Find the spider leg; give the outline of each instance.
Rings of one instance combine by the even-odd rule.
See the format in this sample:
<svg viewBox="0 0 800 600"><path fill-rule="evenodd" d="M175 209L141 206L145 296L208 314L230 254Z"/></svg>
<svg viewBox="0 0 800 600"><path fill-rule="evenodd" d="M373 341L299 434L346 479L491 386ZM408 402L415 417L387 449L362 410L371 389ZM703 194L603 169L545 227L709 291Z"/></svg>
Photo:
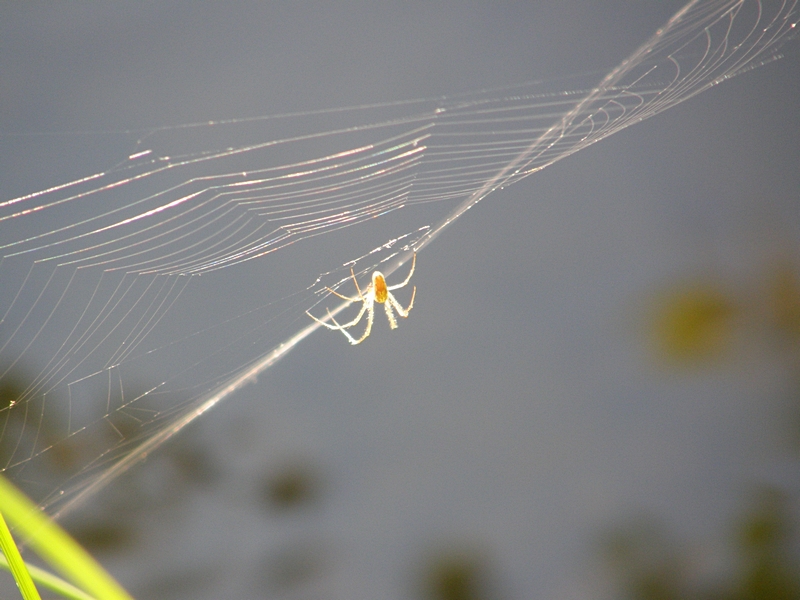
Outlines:
<svg viewBox="0 0 800 600"><path fill-rule="evenodd" d="M352 267L351 268L351 276L354 282L356 288L358 292L358 298L352 298L344 295L329 287L324 288L333 294L343 299L351 302L355 302L360 300L363 301L365 300L364 294L362 292L359 286Z"/></svg>
<svg viewBox="0 0 800 600"><path fill-rule="evenodd" d="M392 309L393 301L392 303L393 297L389 296L384 304L387 317L390 325L390 329L395 329L398 327L397 322Z"/></svg>
<svg viewBox="0 0 800 600"><path fill-rule="evenodd" d="M332 330L337 330L341 327L329 313L329 317L333 320L336 325L332 325L318 318L313 315L308 311L305 313L314 320L325 327Z"/></svg>
<svg viewBox="0 0 800 600"><path fill-rule="evenodd" d="M387 303L388 304L391 302L393 306L401 316L405 318L408 317L408 314L413 307L414 299L415 299L416 287L414 286L411 299L409 304L407 308L403 309L402 307L396 299L391 293L388 294Z"/></svg>
<svg viewBox="0 0 800 600"><path fill-rule="evenodd" d="M353 280L358 293L361 300L364 300L364 296L358 284L356 277L355 277L353 268L351 266L351 276Z"/></svg>
<svg viewBox="0 0 800 600"><path fill-rule="evenodd" d="M342 325L337 322L331 313L329 309L327 309L328 314L330 319L336 324L336 329L343 332L347 337L350 337L348 333L345 330L347 326L348 325Z"/></svg>
<svg viewBox="0 0 800 600"><path fill-rule="evenodd" d="M367 310L366 301L353 321L343 324L339 324L328 310L329 319L334 323L334 326L316 317L306 310L306 314L319 323L329 329L334 330L340 330L354 326L360 321L364 313Z"/></svg>
<svg viewBox="0 0 800 600"><path fill-rule="evenodd" d="M341 325L340 327L346 329L356 325L362 319L365 312L370 309L369 305L371 304L369 297L365 298L361 308L359 312L353 320L347 323Z"/></svg>
<svg viewBox="0 0 800 600"><path fill-rule="evenodd" d="M351 302L355 302L364 299L359 297L353 298L349 297L341 294L329 287L324 288L333 294L345 300L347 300Z"/></svg>
<svg viewBox="0 0 800 600"><path fill-rule="evenodd" d="M361 337L357 340L344 329L340 330L346 336L352 345L357 345L366 339L370 334L374 319L374 302L369 302L368 298L364 305L367 312L367 326Z"/></svg>
<svg viewBox="0 0 800 600"><path fill-rule="evenodd" d="M401 288L408 284L414 272L415 266L416 257L416 253L413 254L412 264L411 269L406 279L402 283L387 287L388 290L393 290Z"/></svg>

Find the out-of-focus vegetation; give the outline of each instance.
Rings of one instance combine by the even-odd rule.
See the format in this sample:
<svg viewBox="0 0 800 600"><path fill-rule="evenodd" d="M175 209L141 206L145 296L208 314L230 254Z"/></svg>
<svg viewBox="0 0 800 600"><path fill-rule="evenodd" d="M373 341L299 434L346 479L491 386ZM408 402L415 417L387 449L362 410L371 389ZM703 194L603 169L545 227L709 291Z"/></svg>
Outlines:
<svg viewBox="0 0 800 600"><path fill-rule="evenodd" d="M673 289L658 301L653 326L653 338L662 358L685 365L718 357L722 354L731 340L734 321L737 311L736 303L724 289L709 282L696 282Z"/></svg>
<svg viewBox="0 0 800 600"><path fill-rule="evenodd" d="M421 568L421 597L427 600L485 600L496 597L494 586L490 580L489 563L485 554L468 543L461 542L451 544L428 554Z"/></svg>
<svg viewBox="0 0 800 600"><path fill-rule="evenodd" d="M787 380L792 394L796 438L800 442L800 267L786 258L781 258L765 269L765 276L738 287L725 284L720 276L710 276L674 285L656 296L652 302L648 329L657 360L660 364L683 369L699 369L711 363L724 364L726 359L748 349L753 343L766 349L778 361L787 366Z"/></svg>
<svg viewBox="0 0 800 600"><path fill-rule="evenodd" d="M261 481L259 503L266 509L270 518L281 520L303 519L307 525L295 539L290 539L278 547L269 551L262 561L263 568L260 578L264 583L264 587L279 595L287 593L300 593L317 581L326 568L329 561L329 548L318 538L320 531L315 531L313 515L313 509L322 508L326 499L321 468L308 458L293 457L267 469Z"/></svg>
<svg viewBox="0 0 800 600"><path fill-rule="evenodd" d="M761 487L731 526L726 544L729 564L711 577L698 576L693 540L672 539L656 519L633 519L603 533L600 551L619 597L631 600L800 600L800 542L792 515L797 499L776 488ZM694 371L711 363L723 364L756 335L788 368L787 378L795 384L796 413L800 418L800 277L793 263L779 260L763 279L747 287L726 284L719 276L673 285L653 302L649 325L650 338L661 364ZM190 429L149 458L146 468L135 468L120 478L94 502L93 510L67 522L67 527L84 546L96 553L116 552L148 541L137 538L139 519L148 518L153 510L179 504L190 492L217 489L226 476L207 445ZM268 593L281 597L301 595L315 588L336 558L336 543L323 542L315 515L325 510L327 498L326 474L313 459L290 456L257 474L248 500L264 509L264 517L279 526L292 522L292 536L268 547L252 575ZM25 458L44 452L49 460L37 461L38 471L29 470L24 481L54 487L50 479L94 452L89 446L109 441L64 434L64 416L54 399L23 398L26 382L24 375L5 378L0 389L0 466L25 465ZM416 596L424 600L482 600L499 597L486 554L467 544L455 544L421 554L412 583ZM143 588L156 597L182 596L199 586L212 585L216 573L203 569L160 580L152 579ZM100 435L115 435L127 440L125 414L106 415L110 427ZM782 423L776 414L776 428Z"/></svg>
<svg viewBox="0 0 800 600"><path fill-rule="evenodd" d="M736 541L740 556L740 569L738 580L734 584L734 598L746 600L794 600L800 598L800 558L796 553L796 524L792 523L787 496L777 490L764 489L749 510L738 523Z"/></svg>
<svg viewBox="0 0 800 600"><path fill-rule="evenodd" d="M671 539L655 518L633 518L606 531L601 537L600 552L613 582L617 597L629 600L800 600L800 540L792 515L797 506L796 495L762 484L731 527L725 553L729 564L711 574L698 574L698 559L692 547L697 541ZM782 260L768 270L765 279L737 293L714 277L674 286L654 302L650 330L658 359L665 364L690 369L700 368L712 362L721 363L741 345L756 339L762 340L767 350L788 366L787 378L796 390L794 411L800 416L800 280L797 269L790 261ZM776 428L783 423L776 414Z"/></svg>
<svg viewBox="0 0 800 600"><path fill-rule="evenodd" d="M765 280L754 281L744 289L737 290L731 285L726 285L720 277L710 275L669 286L653 300L650 315L650 337L659 360L685 367L703 366L711 359L721 359L738 343L747 343L755 336L771 339L778 350L796 359L800 354L800 277L797 266L784 258L767 269Z"/></svg>
<svg viewBox="0 0 800 600"><path fill-rule="evenodd" d="M601 536L601 553L611 574L620 598L630 600L800 600L800 569L795 524L792 520L790 498L784 493L772 488L762 488L756 493L743 513L734 523L729 538L729 550L723 554L731 557L731 564L703 577L698 575L691 543L680 543L669 538L654 519L636 519L611 529Z"/></svg>
<svg viewBox="0 0 800 600"><path fill-rule="evenodd" d="M35 481L51 481L62 471L71 467L81 459L80 448L75 445L72 439L65 435L65 419L61 413L60 408L56 402L48 402L45 398L25 397L28 380L21 371L15 371L6 375L0 383L0 468L13 472L18 469L26 468L29 475L21 479L20 484L26 493L37 491ZM26 464L27 459L40 454L46 455L46 460L40 462L35 473L31 464Z"/></svg>
<svg viewBox="0 0 800 600"><path fill-rule="evenodd" d="M322 477L316 468L308 461L295 460L282 466L274 471L267 474L264 480L262 490L264 503L268 508L281 511L288 511L301 508L316 503L322 494Z"/></svg>

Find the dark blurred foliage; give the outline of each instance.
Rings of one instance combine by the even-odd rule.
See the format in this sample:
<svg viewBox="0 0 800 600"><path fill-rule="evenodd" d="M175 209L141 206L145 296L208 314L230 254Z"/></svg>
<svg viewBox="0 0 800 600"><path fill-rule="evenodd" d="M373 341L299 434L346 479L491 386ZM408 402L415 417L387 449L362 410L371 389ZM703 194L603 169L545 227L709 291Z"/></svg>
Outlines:
<svg viewBox="0 0 800 600"><path fill-rule="evenodd" d="M8 373L0 383L0 467L22 490L36 499L53 491L81 464L85 464L102 449L117 440L125 440L138 432L120 410L109 415L98 412L97 421L109 425L68 432L62 404L54 397L45 398L25 395L29 380L20 368ZM63 524L78 541L92 552L107 552L129 547L136 541L137 520L153 508L181 501L191 488L206 487L212 484L221 474L210 453L197 437L190 431L167 444L147 461L147 468L135 467L123 475L94 500L90 510L69 516ZM27 460L37 456L37 461ZM98 409L106 404L101 402Z"/></svg>
<svg viewBox="0 0 800 600"><path fill-rule="evenodd" d="M109 552L130 546L135 542L136 538L134 529L122 519L118 518L107 521L97 519L75 526L69 527L71 535L85 548L94 553L101 552Z"/></svg>
<svg viewBox="0 0 800 600"><path fill-rule="evenodd" d="M151 579L139 588L136 595L137 600L155 599L159 600L184 599L203 596L206 589L214 586L217 579L224 568L218 563L208 563L201 566L194 566L189 568L175 569L166 574Z"/></svg>
<svg viewBox="0 0 800 600"><path fill-rule="evenodd" d="M774 488L763 488L758 490L734 525L731 539L733 563L723 576L704 581L696 576L696 558L686 544L680 544L668 538L654 520L639 518L612 529L601 536L601 553L611 574L620 598L631 600L800 600L800 561L798 540L790 514L790 497Z"/></svg>
<svg viewBox="0 0 800 600"><path fill-rule="evenodd" d="M314 514L307 512L313 507L321 508L325 497L322 470L315 462L307 457L293 456L269 468L261 480L258 490L257 502L268 510L270 518L299 525L293 538L269 550L260 567L257 579L263 582L263 587L279 595L301 593L317 580L325 569L329 554L326 544L322 543Z"/></svg>
<svg viewBox="0 0 800 600"><path fill-rule="evenodd" d="M683 569L679 555L673 543L653 521L642 517L638 517L603 534L600 543L601 552L612 573L618 588L622 590L625 597L634 600L669 600L690 597L685 589Z"/></svg>
<svg viewBox="0 0 800 600"><path fill-rule="evenodd" d="M452 543L429 553L421 568L421 597L427 600L483 600L496 597L490 577L489 563L485 553L466 543Z"/></svg>
<svg viewBox="0 0 800 600"><path fill-rule="evenodd" d="M44 481L53 481L59 474L71 469L81 461L84 454L74 440L66 435L65 419L55 398L33 397L26 396L29 379L20 369L8 370L0 367L0 372L7 372L0 383L0 469L16 480L16 484L26 493L31 494L37 491ZM28 459L40 455L45 458L34 466ZM12 477L25 470L25 477Z"/></svg>
<svg viewBox="0 0 800 600"><path fill-rule="evenodd" d="M798 548L797 532L791 519L789 497L778 490L766 488L760 490L749 509L738 523L736 540L741 562L740 572L731 598L746 600L800 600L800 558L797 554Z"/></svg>
<svg viewBox="0 0 800 600"><path fill-rule="evenodd" d="M93 501L91 510L68 516L63 525L81 544L92 552L106 552L124 549L137 541L136 533L138 520L146 517L152 510L182 505L190 493L212 487L221 477L222 471L199 437L189 431L169 442L142 465L137 465L122 475Z"/></svg>
<svg viewBox="0 0 800 600"><path fill-rule="evenodd" d="M759 488L732 526L729 542L732 565L715 578L700 578L691 543L671 538L655 519L633 518L601 535L600 551L619 597L631 600L800 600L800 543L791 514L792 498L775 488ZM746 336L737 336L737 328L758 326L786 361L797 391L795 404L800 418L800 279L794 263L779 260L766 276L766 285L753 285L756 292L738 293L714 276L674 286L658 297L651 315L651 334L662 363L692 369L725 359ZM148 541L137 539L138 521L153 510L180 504L192 491L218 489L225 473L197 432L189 428L148 459L146 465L134 467L93 501L92 509L64 523L74 536L93 553L115 552ZM254 576L268 593L294 596L306 592L328 568L336 554L336 545L322 543L316 509L323 510L327 491L321 467L309 458L296 456L272 465L257 482L250 499L268 510L267 519L294 523L293 533L280 544L271 543ZM26 378L21 372L0 382L0 466L27 465L25 458L43 453L49 460L36 462L38 471L28 467L26 480L47 484L48 478L70 468L99 444L108 445L108 439L93 440L91 436L66 435L60 405L52 399L25 398ZM431 552L421 552L415 578L417 596L425 600L483 600L499 597L487 554L470 544L451 543ZM209 583L216 575L203 569L145 584L154 597L184 597L192 588ZM138 433L123 412L101 415L111 426L96 435L115 435L125 440Z"/></svg>
<svg viewBox="0 0 800 600"><path fill-rule="evenodd" d="M262 485L262 497L265 505L272 510L289 511L311 505L317 502L322 494L322 478L319 470L309 460L293 460L268 473Z"/></svg>
<svg viewBox="0 0 800 600"><path fill-rule="evenodd" d="M601 535L601 552L620 598L632 600L800 600L800 545L791 510L798 499L773 487L758 487L733 527L729 542L732 563L723 575L705 581L697 576L697 558L690 549L692 544L671 540L653 518L633 518ZM652 337L661 363L692 369L707 365L712 359L716 362L739 350L737 343L745 345L754 339L766 340L768 351L787 367L789 386L795 390L793 401L795 413L800 417L800 277L794 262L782 259L766 270L765 284L756 282L747 289L735 292L714 276L688 284L676 284L656 300L652 317ZM776 428L781 425L776 413Z"/></svg>

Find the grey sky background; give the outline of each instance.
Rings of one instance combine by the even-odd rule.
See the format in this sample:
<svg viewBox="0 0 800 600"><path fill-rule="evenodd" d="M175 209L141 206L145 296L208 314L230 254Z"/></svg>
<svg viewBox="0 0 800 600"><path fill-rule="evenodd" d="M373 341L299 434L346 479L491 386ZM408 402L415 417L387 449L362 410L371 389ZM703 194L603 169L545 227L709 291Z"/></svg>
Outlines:
<svg viewBox="0 0 800 600"><path fill-rule="evenodd" d="M785 48L786 58L735 78L661 115L623 131L481 202L417 258L415 310L391 333L379 313L371 339L352 349L337 332L319 331L264 376L208 414L190 431L223 468L223 485L187 496L141 523L135 546L101 559L140 597L191 597L226 598L293 597L293 590L270 591L258 574L285 548L309 544L320 551L322 568L301 592L325 598L412 598L415 567L433 547L464 544L488 555L498 598L601 598L603 593L592 562L593 537L604 525L639 511L655 514L694 545L711 565L725 560L717 545L753 482L767 481L797 492L800 484L783 448L787 370L765 339L750 336L720 365L688 371L662 370L646 350L647 301L663 289L694 277L719 279L736 292L758 286L778 255L798 256L800 165L800 57L796 41ZM131 2L5 5L0 12L0 199L8 199L106 168L127 156L133 138L114 131L444 95L596 71L596 81L648 38L683 2L341 2L253 3ZM246 500L262 474L297 455L321 467L326 491L321 505L297 518L270 518ZM253 280L252 287L220 288L212 302L258 294L263 284ZM326 248L332 268L351 258L332 242ZM209 551L212 541L223 545L230 563ZM204 585L179 584L195 575Z"/></svg>

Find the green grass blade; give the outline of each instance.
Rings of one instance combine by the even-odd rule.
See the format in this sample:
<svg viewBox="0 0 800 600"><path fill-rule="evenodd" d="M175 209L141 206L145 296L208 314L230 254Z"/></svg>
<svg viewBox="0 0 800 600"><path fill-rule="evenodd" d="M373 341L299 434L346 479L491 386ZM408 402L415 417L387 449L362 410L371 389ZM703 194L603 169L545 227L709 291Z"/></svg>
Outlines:
<svg viewBox="0 0 800 600"><path fill-rule="evenodd" d="M26 566L14 541L10 531L0 511L0 547L24 600L40 600L40 597Z"/></svg>
<svg viewBox="0 0 800 600"><path fill-rule="evenodd" d="M62 579L51 573L34 565L26 564L29 573L35 584L38 584L39 588L45 588L50 590L69 600L96 600L96 599ZM0 568L10 570L10 566L4 556L0 556Z"/></svg>
<svg viewBox="0 0 800 600"><path fill-rule="evenodd" d="M74 540L62 529L7 480L0 476L0 510L33 550L50 565L83 590L99 600L132 600L131 596Z"/></svg>

